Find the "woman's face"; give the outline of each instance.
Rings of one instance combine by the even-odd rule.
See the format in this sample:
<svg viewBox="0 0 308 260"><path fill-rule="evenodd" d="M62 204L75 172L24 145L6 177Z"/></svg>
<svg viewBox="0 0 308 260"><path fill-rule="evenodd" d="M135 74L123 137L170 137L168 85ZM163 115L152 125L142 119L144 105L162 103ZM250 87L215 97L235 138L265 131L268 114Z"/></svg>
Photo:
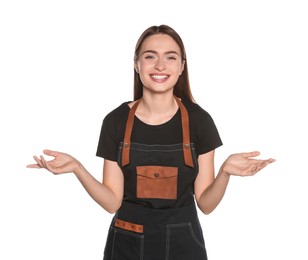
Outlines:
<svg viewBox="0 0 308 260"><path fill-rule="evenodd" d="M156 34L158 35L153 35L144 40L140 49L139 55L135 63L135 68L140 77L144 87L144 91L148 91L156 93L163 93L172 90L176 83L184 68L184 62L182 61L180 48L177 44L169 35L163 34Z"/></svg>

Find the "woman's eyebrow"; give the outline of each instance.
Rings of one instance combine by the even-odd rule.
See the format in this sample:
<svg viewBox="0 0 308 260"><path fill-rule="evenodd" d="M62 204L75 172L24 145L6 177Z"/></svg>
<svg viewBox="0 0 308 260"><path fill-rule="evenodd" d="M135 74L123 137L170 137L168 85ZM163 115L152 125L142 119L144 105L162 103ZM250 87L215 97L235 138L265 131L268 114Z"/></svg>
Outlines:
<svg viewBox="0 0 308 260"><path fill-rule="evenodd" d="M146 50L141 54L149 53L158 54L158 52L154 50ZM175 51L168 51L163 54L174 54L178 55L180 54Z"/></svg>

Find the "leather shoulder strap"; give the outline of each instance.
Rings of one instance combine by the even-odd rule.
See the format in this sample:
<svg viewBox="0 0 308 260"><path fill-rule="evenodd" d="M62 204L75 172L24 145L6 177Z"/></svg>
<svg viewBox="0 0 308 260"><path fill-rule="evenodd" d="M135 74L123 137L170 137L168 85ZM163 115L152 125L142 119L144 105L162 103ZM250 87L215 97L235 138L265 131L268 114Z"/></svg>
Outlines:
<svg viewBox="0 0 308 260"><path fill-rule="evenodd" d="M183 149L185 165L189 166L193 168L194 168L192 157L191 148L190 137L189 118L188 113L185 107L181 101L175 95L175 98L181 111L182 130L183 132Z"/></svg>
<svg viewBox="0 0 308 260"><path fill-rule="evenodd" d="M130 145L130 142L134 119L135 112L139 103L141 99L137 100L130 110L126 124L123 147L122 152L122 166L129 164Z"/></svg>

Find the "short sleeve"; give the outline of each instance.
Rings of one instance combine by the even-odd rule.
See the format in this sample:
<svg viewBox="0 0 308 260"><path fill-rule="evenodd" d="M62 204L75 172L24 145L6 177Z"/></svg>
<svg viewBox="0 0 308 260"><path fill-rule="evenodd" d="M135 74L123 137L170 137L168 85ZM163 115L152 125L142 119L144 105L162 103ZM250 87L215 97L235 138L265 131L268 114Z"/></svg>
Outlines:
<svg viewBox="0 0 308 260"><path fill-rule="evenodd" d="M196 146L196 150L197 156L211 151L217 148L223 144L218 130L214 121L212 117L209 112L204 109L199 105L195 103L189 102L184 103L189 112L190 122L191 136L191 140Z"/></svg>
<svg viewBox="0 0 308 260"><path fill-rule="evenodd" d="M213 119L210 114L205 111L202 111L201 115L202 115L201 119L199 122L197 129L197 133L198 139L197 143L198 155L206 153L213 150L217 148L223 144L219 133L215 123Z"/></svg>
<svg viewBox="0 0 308 260"><path fill-rule="evenodd" d="M125 128L126 121L128 114L129 110L128 103L130 102L125 102L105 116L102 123L101 130L98 143L96 155L105 159L113 161L117 161L119 143L123 140Z"/></svg>
<svg viewBox="0 0 308 260"><path fill-rule="evenodd" d="M117 150L116 133L114 130L114 124L110 117L107 116L103 121L99 138L96 155L103 158L113 161L117 161Z"/></svg>

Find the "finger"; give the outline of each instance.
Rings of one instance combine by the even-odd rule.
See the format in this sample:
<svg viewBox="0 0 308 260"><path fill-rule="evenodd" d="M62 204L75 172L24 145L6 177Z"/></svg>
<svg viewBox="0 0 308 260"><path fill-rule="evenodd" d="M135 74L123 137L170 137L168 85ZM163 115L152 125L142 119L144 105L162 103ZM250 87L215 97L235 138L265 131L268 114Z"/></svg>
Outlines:
<svg viewBox="0 0 308 260"><path fill-rule="evenodd" d="M255 174L264 168L269 164L275 161L274 159L268 159L266 160L252 160L255 162L251 165L255 165L251 168L253 173L254 174Z"/></svg>
<svg viewBox="0 0 308 260"><path fill-rule="evenodd" d="M40 160L43 166L46 167L46 162L43 156L41 154L40 156Z"/></svg>
<svg viewBox="0 0 308 260"><path fill-rule="evenodd" d="M42 151L44 152L43 153L49 156L51 156L56 157L58 154L58 152L46 149Z"/></svg>
<svg viewBox="0 0 308 260"><path fill-rule="evenodd" d="M27 168L38 168L36 169L41 168L38 164L37 164L30 164L25 167Z"/></svg>
<svg viewBox="0 0 308 260"><path fill-rule="evenodd" d="M276 160L272 158L268 159L255 159L249 158L251 159L248 159L250 164L264 164L268 165L267 164L275 162Z"/></svg>
<svg viewBox="0 0 308 260"><path fill-rule="evenodd" d="M43 156L41 156L41 160L43 165L44 165L44 169L45 167L48 171L53 172L53 170L51 166L50 167L48 160L47 162Z"/></svg>
<svg viewBox="0 0 308 260"><path fill-rule="evenodd" d="M33 156L34 160L36 161L38 166L41 168L43 168L43 165L41 161L37 156Z"/></svg>
<svg viewBox="0 0 308 260"><path fill-rule="evenodd" d="M251 151L253 152L248 152L242 153L243 156L247 158L251 157L255 157L260 155L260 152L258 151Z"/></svg>
<svg viewBox="0 0 308 260"><path fill-rule="evenodd" d="M267 165L271 163L275 162L275 160L271 158L270 159L262 160L255 160L254 158L255 163L256 163L265 167Z"/></svg>
<svg viewBox="0 0 308 260"><path fill-rule="evenodd" d="M262 168L263 168L269 164L270 164L276 161L275 159L269 158L271 159L264 160L262 164L261 163Z"/></svg>
<svg viewBox="0 0 308 260"><path fill-rule="evenodd" d="M48 170L50 170L50 168L47 161L45 159L42 155L40 157L43 167L47 169Z"/></svg>

